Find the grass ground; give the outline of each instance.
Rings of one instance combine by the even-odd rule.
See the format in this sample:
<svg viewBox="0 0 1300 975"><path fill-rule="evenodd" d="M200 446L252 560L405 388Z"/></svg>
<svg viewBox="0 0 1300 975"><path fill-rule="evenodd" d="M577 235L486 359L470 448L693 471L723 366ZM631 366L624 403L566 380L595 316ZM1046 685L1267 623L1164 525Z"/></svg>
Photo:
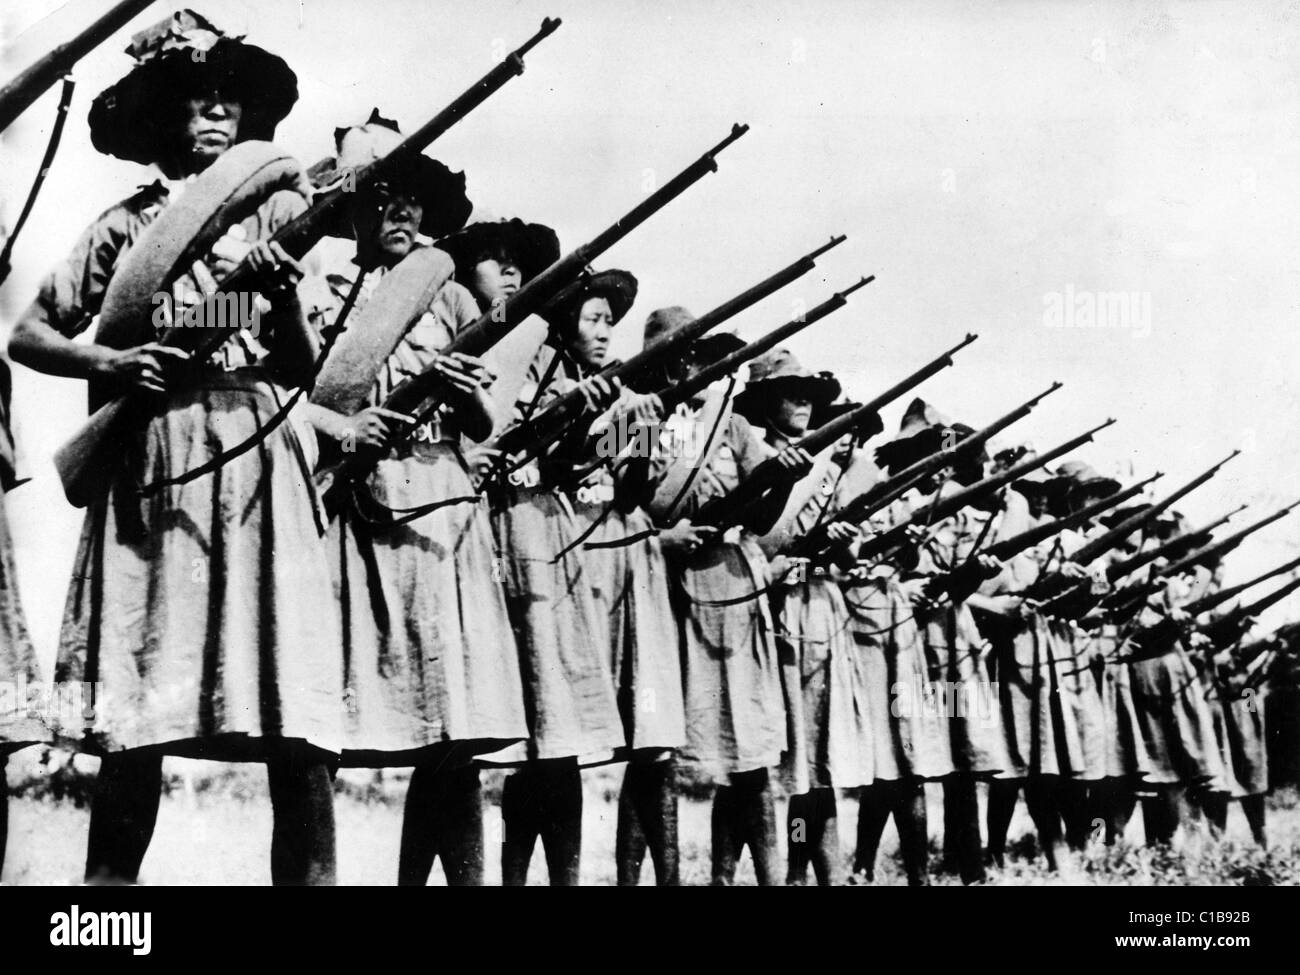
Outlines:
<svg viewBox="0 0 1300 975"><path fill-rule="evenodd" d="M216 782L172 777L173 788L163 798L157 829L141 875L141 883L181 885L269 884L270 807L258 771L251 770ZM1227 835L1221 841L1209 837L1198 822L1186 824L1172 850L1143 848L1141 816L1136 814L1124 842L1109 850L1097 842L1080 858L1078 882L1107 885L1300 884L1300 797L1289 789L1270 798L1270 849L1264 852L1252 844L1239 809L1231 810ZM19 788L10 802L10 842L3 880L6 884L63 885L80 881L88 820L84 789L70 788L58 799L49 788ZM395 878L404 786L402 779L373 780L354 772L341 785L336 805L340 884L389 885ZM614 882L614 851L618 768L586 773L582 883L607 886ZM1006 869L989 871L989 883L997 885L1050 885L1064 882L1044 868L1022 803L1012 824ZM709 880L709 807L706 801L687 797L679 806L683 883L704 884ZM876 885L898 885L904 883L892 824L883 841ZM856 825L857 801L841 795L839 829L846 866L851 858ZM495 851L500 840L500 809L492 802L484 818L488 850ZM934 785L929 792L931 834L942 821L941 793ZM539 846L530 871L530 883L545 883L545 868ZM491 851L487 863L487 883L500 883L500 864ZM738 872L737 883L755 883L747 854ZM934 883L958 883L955 877L935 874ZM444 884L441 868L436 867L430 883ZM498 779L488 779L488 793L493 796ZM784 823L784 803L778 803L778 815ZM653 882L648 863L643 882Z"/></svg>

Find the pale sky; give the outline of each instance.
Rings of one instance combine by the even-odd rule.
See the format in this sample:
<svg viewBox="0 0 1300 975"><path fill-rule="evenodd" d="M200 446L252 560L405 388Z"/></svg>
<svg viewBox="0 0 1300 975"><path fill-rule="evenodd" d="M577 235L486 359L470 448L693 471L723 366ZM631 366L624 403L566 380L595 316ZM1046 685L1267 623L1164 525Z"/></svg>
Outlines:
<svg viewBox="0 0 1300 975"><path fill-rule="evenodd" d="M605 256L600 265L626 267L641 279L641 295L616 340L615 352L636 346L646 313L679 303L699 314L838 232L850 238L805 279L735 321L752 338L868 272L878 281L791 344L807 366L833 369L858 398L869 397L973 330L982 338L923 391L941 410L979 427L1059 378L1066 385L1017 429L1047 448L1112 415L1121 421L1081 456L1107 473L1167 471L1166 491L1238 446L1247 452L1181 507L1198 524L1245 500L1253 503L1238 525L1300 495L1300 405L1289 381L1300 354L1297 331L1300 188L1300 3L906 3L504 2L226 0L196 4L215 23L285 57L299 76L301 98L275 140L309 164L329 151L334 127L362 121L374 105L411 130L533 32L547 14L565 23L529 56L526 70L430 150L467 177L480 217L518 216L554 225L566 250L597 232L743 120L752 126L711 175ZM84 121L92 97L128 70L128 35L174 9L157 3L77 66L78 88L61 150L0 294L0 333L29 301L39 278L94 216L152 177L142 168L95 154ZM6 500L16 536L23 594L44 658L52 656L80 514L64 504L48 455L80 422L84 387L17 369L16 411L32 481ZM7 77L90 21L105 2L0 2L0 30L11 42L2 73ZM7 220L14 219L44 146L57 96L49 92L0 141ZM1059 295L1080 302L1123 292L1149 313L1148 327L1049 328L1043 319ZM1300 513L1267 536L1254 538L1229 560L1230 582L1283 562L1300 544ZM1297 600L1268 619L1300 618ZM891 432L904 402L885 416Z"/></svg>

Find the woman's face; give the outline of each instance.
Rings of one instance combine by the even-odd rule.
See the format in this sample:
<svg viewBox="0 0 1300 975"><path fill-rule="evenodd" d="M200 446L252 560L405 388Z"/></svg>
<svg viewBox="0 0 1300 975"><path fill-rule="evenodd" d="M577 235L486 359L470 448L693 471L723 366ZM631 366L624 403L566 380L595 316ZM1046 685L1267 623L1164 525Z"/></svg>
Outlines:
<svg viewBox="0 0 1300 975"><path fill-rule="evenodd" d="M602 368L606 360L614 321L609 302L603 297L592 297L585 300L579 311L573 332L567 344L569 353L573 359L586 368L596 370Z"/></svg>
<svg viewBox="0 0 1300 975"><path fill-rule="evenodd" d="M771 417L775 429L784 436L791 437L801 436L806 432L811 416L811 401L806 394L799 392L785 392L774 402Z"/></svg>
<svg viewBox="0 0 1300 975"><path fill-rule="evenodd" d="M413 194L380 186L375 189L369 205L362 205L354 215L354 226L360 249L379 263L391 267L407 255L414 246L424 212L423 207Z"/></svg>
<svg viewBox="0 0 1300 975"><path fill-rule="evenodd" d="M203 171L237 141L243 106L237 99L222 92L215 90L208 93L186 99L182 104L183 125L179 148L179 175L185 176Z"/></svg>
<svg viewBox="0 0 1300 975"><path fill-rule="evenodd" d="M507 258L498 259L486 258L475 266L469 286L479 303L480 307L485 309L493 307L505 301L519 291L522 284L522 274L519 268Z"/></svg>

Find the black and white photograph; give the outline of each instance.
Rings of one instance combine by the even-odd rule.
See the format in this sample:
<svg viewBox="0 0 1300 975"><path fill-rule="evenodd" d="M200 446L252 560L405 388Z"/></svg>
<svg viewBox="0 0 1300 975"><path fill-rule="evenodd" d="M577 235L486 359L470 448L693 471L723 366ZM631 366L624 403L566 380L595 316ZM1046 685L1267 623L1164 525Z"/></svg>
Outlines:
<svg viewBox="0 0 1300 975"><path fill-rule="evenodd" d="M140 888L310 886L991 886L1037 888L1044 918L1063 887L1103 887L1124 917L1093 932L1099 941L1231 952L1252 942L1218 894L1168 914L1157 889L1300 885L1300 266L1300 1L954 0L537 0L186 0L0 0L0 885L81 889L31 938L50 945L147 947L148 934L84 911Z"/></svg>

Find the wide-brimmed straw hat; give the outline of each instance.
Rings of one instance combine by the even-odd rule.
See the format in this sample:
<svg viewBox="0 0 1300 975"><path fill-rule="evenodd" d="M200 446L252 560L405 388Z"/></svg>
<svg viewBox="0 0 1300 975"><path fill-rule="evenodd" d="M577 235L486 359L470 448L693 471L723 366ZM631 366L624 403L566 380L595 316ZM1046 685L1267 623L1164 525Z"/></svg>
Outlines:
<svg viewBox="0 0 1300 975"><path fill-rule="evenodd" d="M876 463L883 468L897 470L907 467L916 460L938 451L944 444L945 434L954 424L931 405L918 397L911 402L904 413L898 433L889 441L876 448L875 453Z"/></svg>
<svg viewBox="0 0 1300 975"><path fill-rule="evenodd" d="M165 160L175 139L179 100L217 90L239 102L242 110L236 141L269 140L298 98L297 77L282 58L237 37L226 35L198 13L186 9L134 35L126 52L137 61L124 77L99 94L92 102L88 119L92 144L100 152L144 165Z"/></svg>
<svg viewBox="0 0 1300 975"><path fill-rule="evenodd" d="M538 313L555 328L566 324L581 308L586 301L594 297L604 297L609 304L615 325L622 320L633 304L638 290L638 281L629 271L618 269L609 269L597 272L589 269L585 274L564 289Z"/></svg>
<svg viewBox="0 0 1300 975"><path fill-rule="evenodd" d="M464 172L454 172L441 162L423 154L414 154L405 159L388 181L389 187L414 195L423 210L419 232L433 238L444 237L463 228L474 206L466 195L466 178ZM327 191L352 179L361 168L385 156L404 140L395 120L384 118L376 107L364 124L335 128L336 155L318 162L308 170L308 175L317 190ZM356 234L347 215L342 215L329 230L330 235L351 238Z"/></svg>
<svg viewBox="0 0 1300 975"><path fill-rule="evenodd" d="M803 366L788 348L778 348L750 361L746 386L735 398L734 410L753 423L764 424L767 408L783 395L800 395L808 399L815 409L826 406L841 394L841 384L828 372L814 373Z"/></svg>
<svg viewBox="0 0 1300 975"><path fill-rule="evenodd" d="M455 263L457 279L463 283L467 281L481 261L489 259L507 259L519 269L523 282L528 282L560 258L560 243L556 232L550 227L515 219L475 222L440 240L437 246L450 255Z"/></svg>
<svg viewBox="0 0 1300 975"><path fill-rule="evenodd" d="M747 343L733 332L711 331L693 341L690 348L691 353L700 363L711 363L743 347ZM695 317L683 306L670 306L652 311L645 322L642 345L648 345L662 336L694 321Z"/></svg>

